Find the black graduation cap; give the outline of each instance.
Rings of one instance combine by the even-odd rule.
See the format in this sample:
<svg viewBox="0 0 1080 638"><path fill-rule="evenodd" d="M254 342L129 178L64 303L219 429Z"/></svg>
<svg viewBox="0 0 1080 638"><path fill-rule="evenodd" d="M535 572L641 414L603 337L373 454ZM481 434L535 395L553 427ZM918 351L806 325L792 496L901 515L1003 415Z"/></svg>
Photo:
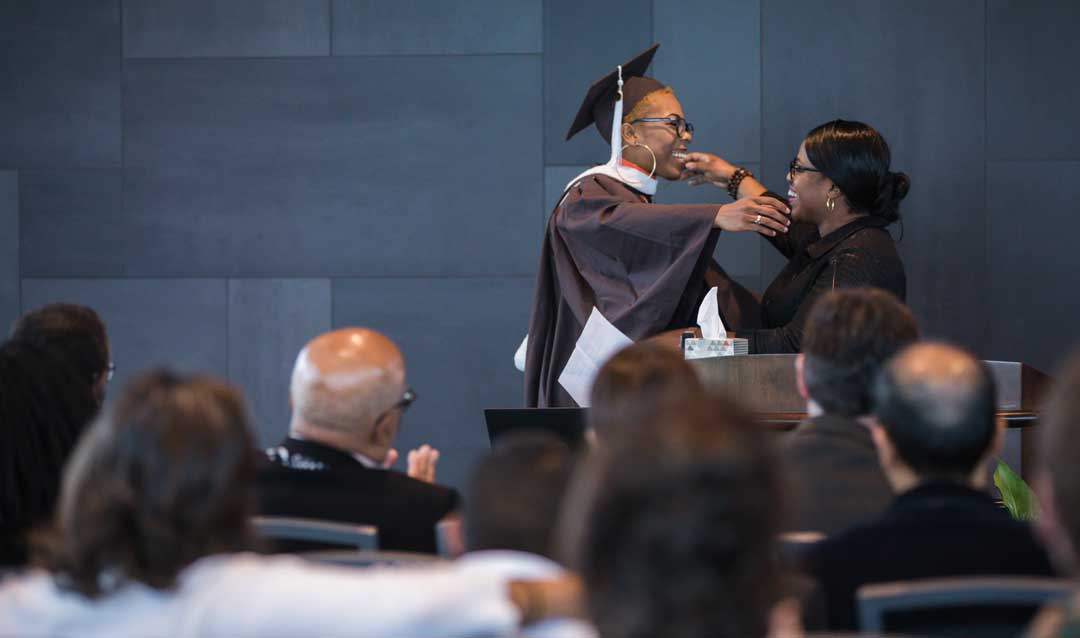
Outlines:
<svg viewBox="0 0 1080 638"><path fill-rule="evenodd" d="M615 102L618 89L618 70L616 69L591 85L579 110L566 136L567 141L594 122L603 138L609 143ZM665 87L659 81L643 76L659 46L658 42L622 65L624 113L630 112L636 104L648 94Z"/></svg>

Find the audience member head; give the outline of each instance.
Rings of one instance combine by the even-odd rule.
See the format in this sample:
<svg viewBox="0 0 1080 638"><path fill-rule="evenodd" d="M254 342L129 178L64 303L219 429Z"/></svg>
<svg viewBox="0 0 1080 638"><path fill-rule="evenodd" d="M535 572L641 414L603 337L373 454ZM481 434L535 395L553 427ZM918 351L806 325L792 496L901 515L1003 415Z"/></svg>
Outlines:
<svg viewBox="0 0 1080 638"><path fill-rule="evenodd" d="M254 443L241 394L225 383L209 377L186 377L163 371L142 374L125 387L115 405L95 422L77 448L65 472L56 529L41 540L42 561L58 575L59 582L89 597L100 596L130 580L162 590L171 587L180 571L200 557L248 548L251 536L248 520L253 511Z"/></svg>
<svg viewBox="0 0 1080 638"><path fill-rule="evenodd" d="M293 435L325 444L353 453L360 453L376 461L383 461L391 448L397 433L402 412L412 399L405 382L405 363L401 352L390 339L374 330L350 327L325 333L310 341L299 354L292 373L290 396L293 412L290 430Z"/></svg>
<svg viewBox="0 0 1080 638"><path fill-rule="evenodd" d="M695 372L679 353L656 343L638 342L621 350L605 363L598 372L591 391L591 403L588 413L588 424L600 441L622 436L625 431L640 424L647 424L670 407L684 404L703 393L703 388Z"/></svg>
<svg viewBox="0 0 1080 638"><path fill-rule="evenodd" d="M795 359L800 391L826 413L852 417L870 414L872 410L872 387L881 366L900 349L914 342L919 337L916 321L905 305L889 292L873 288L833 290L815 301L806 322L801 354Z"/></svg>
<svg viewBox="0 0 1080 638"><path fill-rule="evenodd" d="M83 431L98 409L88 385L83 382L62 352L40 343L9 340L0 346L0 534L10 546L0 549L5 557L0 562L23 563L26 559L26 548L23 537L32 526L46 521L52 516L59 493L63 467Z"/></svg>
<svg viewBox="0 0 1080 638"><path fill-rule="evenodd" d="M99 405L104 402L105 388L110 376L111 365L109 345L104 324L98 314L92 309L86 306L68 303L51 303L22 315L15 323L12 332L12 339L48 344L63 351L84 380L93 387L94 395Z"/></svg>
<svg viewBox="0 0 1080 638"><path fill-rule="evenodd" d="M465 501L465 538L467 551L490 550L515 550L549 557L553 555L554 537L563 497L574 468L576 456L566 443L554 435L542 432L521 432L500 437L491 452L474 465L468 484Z"/></svg>
<svg viewBox="0 0 1080 638"><path fill-rule="evenodd" d="M1076 463L1080 455L1080 349L1068 359L1058 376L1043 411L1037 428L1039 465L1034 486L1040 507L1037 528L1061 571L1075 573L1078 567L1076 558L1080 547L1080 464Z"/></svg>
<svg viewBox="0 0 1080 638"><path fill-rule="evenodd" d="M661 414L617 444L594 453L576 478L563 518L582 520L582 529L567 528L571 563L578 567L585 583L587 613L604 638L639 636L696 637L765 635L778 592L778 577L774 559L774 537L779 528L779 480L760 431L737 403L701 395L696 401Z"/></svg>
<svg viewBox="0 0 1080 638"><path fill-rule="evenodd" d="M866 214L892 222L899 220L899 203L908 193L910 182L906 173L890 171L891 154L888 144L878 131L865 123L838 119L823 124L810 131L800 146L788 178L790 191L796 195L792 203L792 216L797 220L820 224L835 215Z"/></svg>
<svg viewBox="0 0 1080 638"><path fill-rule="evenodd" d="M945 480L981 486L985 479L983 464L1001 448L1002 425L995 419L995 384L990 372L983 363L964 350L942 343L919 343L902 350L884 367L875 385L875 413L877 424L873 428L873 435L886 476L898 492L925 480Z"/></svg>

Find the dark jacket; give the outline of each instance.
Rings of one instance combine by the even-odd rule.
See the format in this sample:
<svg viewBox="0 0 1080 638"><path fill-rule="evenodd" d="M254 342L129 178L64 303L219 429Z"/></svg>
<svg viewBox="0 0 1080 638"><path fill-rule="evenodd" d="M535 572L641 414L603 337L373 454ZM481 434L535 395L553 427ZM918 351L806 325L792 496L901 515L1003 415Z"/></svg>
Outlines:
<svg viewBox="0 0 1080 638"><path fill-rule="evenodd" d="M768 240L790 261L764 292L761 303L763 329L737 331L737 336L747 338L750 353L799 353L805 320L814 299L834 288L875 287L890 291L903 301L906 294L906 279L903 265L891 236L886 229L888 222L877 216L863 216L819 239L816 227L806 223L794 223L788 233Z"/></svg>
<svg viewBox="0 0 1080 638"><path fill-rule="evenodd" d="M860 585L893 581L954 576L1003 575L1053 576L1047 554L1036 541L1028 525L1014 520L986 494L961 485L948 483L927 483L899 495L882 516L874 522L837 534L808 549L804 557L804 570L819 582L827 602L829 628L835 630L856 630L855 592Z"/></svg>
<svg viewBox="0 0 1080 638"><path fill-rule="evenodd" d="M380 549L436 553L435 524L458 506L458 493L453 489L416 480L400 472L366 467L349 453L314 442L287 438L279 446L267 449L268 463L261 468L257 478L258 510L261 515L313 518L378 526Z"/></svg>
<svg viewBox="0 0 1080 638"><path fill-rule="evenodd" d="M875 447L868 429L853 418L836 415L824 415L804 421L794 431L782 435L780 447L781 462L786 474L791 514L785 527L791 531L816 531L828 535L874 519L884 511L894 496L879 465Z"/></svg>

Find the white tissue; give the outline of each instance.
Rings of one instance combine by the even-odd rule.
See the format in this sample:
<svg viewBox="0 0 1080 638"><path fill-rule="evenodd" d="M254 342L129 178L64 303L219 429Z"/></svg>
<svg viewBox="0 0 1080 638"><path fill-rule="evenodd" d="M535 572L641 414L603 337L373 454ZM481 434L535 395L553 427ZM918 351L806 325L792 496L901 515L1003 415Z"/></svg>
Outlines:
<svg viewBox="0 0 1080 638"><path fill-rule="evenodd" d="M720 317L718 306L717 293L717 287L712 287L706 295L699 308L698 313L697 320L702 332L702 339L727 339L727 334L726 329Z"/></svg>

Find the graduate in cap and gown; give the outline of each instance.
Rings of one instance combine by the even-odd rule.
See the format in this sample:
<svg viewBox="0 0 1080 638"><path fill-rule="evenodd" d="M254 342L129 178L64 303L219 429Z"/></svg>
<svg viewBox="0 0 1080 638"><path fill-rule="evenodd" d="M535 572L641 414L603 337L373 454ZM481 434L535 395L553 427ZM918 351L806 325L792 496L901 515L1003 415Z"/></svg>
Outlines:
<svg viewBox="0 0 1080 638"><path fill-rule="evenodd" d="M530 320L525 360L526 405L530 407L571 407L578 404L558 381L594 309L633 342L696 325L698 308L709 289L717 287L720 316L729 331L759 327L760 305L753 294L728 277L712 257L720 231L755 231L770 238L788 232L788 206L771 196L747 197L728 204L654 204L658 178L679 180L693 130L672 90L644 74L659 45L655 45L592 84L567 135L567 140L593 123L612 150L608 162L585 171L568 184L549 219L544 238Z"/></svg>

